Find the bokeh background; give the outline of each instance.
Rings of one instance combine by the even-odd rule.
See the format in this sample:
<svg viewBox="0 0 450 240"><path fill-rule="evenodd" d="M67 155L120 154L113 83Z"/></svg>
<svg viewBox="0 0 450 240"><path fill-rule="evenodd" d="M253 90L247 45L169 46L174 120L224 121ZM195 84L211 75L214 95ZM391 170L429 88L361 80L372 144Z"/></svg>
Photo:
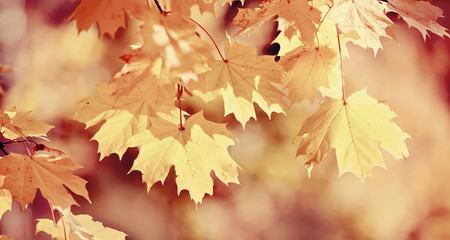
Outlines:
<svg viewBox="0 0 450 240"><path fill-rule="evenodd" d="M0 96L2 110L14 107L21 111L32 111L32 115L57 127L49 132L50 146L64 151L85 167L76 173L89 181L87 187L93 204L78 199L81 207L73 207L73 212L89 214L109 227L128 233L128 239L208 239L366 239L399 240L450 239L450 51L450 40L431 34L425 43L419 32L392 16L397 25L397 42L383 39L384 50L374 57L373 52L348 44L350 58L343 61L348 93L367 87L369 95L387 103L400 116L394 121L412 137L406 141L411 155L405 160L398 161L382 150L387 169L376 167L364 183L348 172L339 177L334 152L330 152L309 178L301 158L295 158L296 146L293 140L303 121L317 108L318 104L303 103L292 106L286 115L274 114L270 121L264 113L258 114L258 122L250 121L244 131L230 116L225 119L219 101L206 108L207 116L218 121L229 121L228 126L240 141L228 149L242 169L239 174L240 185L233 184L226 186L215 178L214 195L205 197L202 204L196 206L185 190L177 197L173 168L164 184L156 183L147 194L139 172L128 173L138 149L129 149L121 161L115 154L98 162L97 143L89 140L95 132L95 127L85 130L83 125L69 119L75 110L77 101L95 93L95 85L106 82L124 65L119 57L129 44L133 43L136 24L129 20L129 30L119 29L114 39L107 36L100 38L94 26L87 32L77 33L74 22L67 21L77 2L69 0L0 0L0 64L11 65L13 72L0 75L0 83L5 93ZM34 203L22 213L17 203L1 218L1 233L20 239L49 239L45 234L34 235L34 218L51 218L46 201L38 194ZM216 21L206 21L207 16L198 17L219 43L223 39L223 30L233 31L229 24L237 8L217 5L218 16ZM274 53L278 47L269 44L275 35L276 24L268 23L259 28L253 37L246 36L239 40L259 48L260 53ZM443 8L445 18L438 19L439 24L450 27L450 2L446 0L433 0L433 4ZM258 2L246 0L248 7Z"/></svg>

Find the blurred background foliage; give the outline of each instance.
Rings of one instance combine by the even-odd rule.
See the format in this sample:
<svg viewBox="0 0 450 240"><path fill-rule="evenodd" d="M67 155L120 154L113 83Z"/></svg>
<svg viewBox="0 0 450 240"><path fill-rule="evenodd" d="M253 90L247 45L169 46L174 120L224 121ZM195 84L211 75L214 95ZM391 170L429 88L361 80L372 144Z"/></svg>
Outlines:
<svg viewBox="0 0 450 240"><path fill-rule="evenodd" d="M309 178L301 158L295 159L296 144L293 140L303 122L319 105L304 102L291 107L286 115L274 114L270 120L263 114L258 114L258 121L251 121L244 130L231 116L223 117L222 103L216 101L206 107L206 116L216 121L229 122L228 126L240 141L228 149L242 169L239 176L241 184L227 186L215 180L214 196L207 196L197 208L184 191L177 197L173 168L164 184L156 183L148 195L138 172L128 173L138 149L129 149L121 161L115 154L98 162L97 143L89 141L94 133L93 129L83 130L85 126L70 119L79 100L95 93L95 85L108 81L124 64L119 58L128 45L137 40L134 34L138 24L129 19L129 29L119 29L114 40L106 35L99 39L95 27L78 35L74 22L68 22L68 18L78 2L70 0L0 0L0 63L10 66L14 71L0 75L0 82L5 92L1 97L1 106L5 110L15 107L21 111L32 111L32 115L56 126L49 134L50 146L64 151L84 167L78 174L87 180L92 204L79 199L81 206L72 208L75 213L87 213L108 226L127 233L130 239L371 239L395 240L450 239L450 174L450 41L433 35L424 42L419 32L392 16L399 26L396 30L398 43L387 39L383 42L384 48L374 59L372 51L349 45L350 58L343 61L349 93L367 87L369 95L384 101L400 116L394 121L413 138L406 141L411 155L407 160L395 161L389 154L383 154L388 169L374 168L371 177L362 182L350 173L339 177L334 153L330 152ZM1 232L17 239L49 239L45 234L34 235L34 217L50 217L48 206L39 194L31 208L21 212L17 203L1 218ZM217 5L217 19L209 20L212 16L197 16L218 42L224 41L224 30L232 32L233 28L229 24L237 8ZM260 53L275 53L278 46L269 44L276 34L276 24L269 23L259 27L254 35L238 38L242 43L258 47ZM442 0L432 2L443 9L445 18L438 21L446 27L450 26L450 2ZM185 104L186 110L199 108L194 100ZM246 0L248 7L258 2Z"/></svg>

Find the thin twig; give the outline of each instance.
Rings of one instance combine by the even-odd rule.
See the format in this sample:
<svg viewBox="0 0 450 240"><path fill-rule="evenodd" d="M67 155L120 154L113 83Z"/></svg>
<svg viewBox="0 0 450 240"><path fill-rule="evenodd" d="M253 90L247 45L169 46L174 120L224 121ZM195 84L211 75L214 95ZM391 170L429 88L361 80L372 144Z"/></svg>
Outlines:
<svg viewBox="0 0 450 240"><path fill-rule="evenodd" d="M33 140L30 140L27 139L23 140L12 140L5 142L0 142L0 151L5 155L9 155L9 153L4 149L5 145L15 143L20 143L31 142L35 144L35 145L39 145ZM27 147L28 153L29 151Z"/></svg>
<svg viewBox="0 0 450 240"><path fill-rule="evenodd" d="M341 72L342 90L342 99L344 103L344 106L347 102L346 103L345 87L344 77L343 68L343 62L341 46L339 34L339 30L337 28L337 38L339 50L340 64Z"/></svg>
<svg viewBox="0 0 450 240"><path fill-rule="evenodd" d="M319 24L315 33L315 37L317 41L317 48L321 47L320 46L319 40L317 34L323 22L327 16L334 5L333 3L330 7L329 5L329 8L325 15L324 16L321 20Z"/></svg>
<svg viewBox="0 0 450 240"><path fill-rule="evenodd" d="M207 34L212 41L216 48L221 58L225 63L229 61L225 59L222 54L219 48L214 40L207 30L197 22L191 18L189 16L188 19L195 23L198 26Z"/></svg>
<svg viewBox="0 0 450 240"><path fill-rule="evenodd" d="M63 217L60 211L58 209L58 214L59 212L61 222L62 222L64 234L64 239L67 240L67 236L66 229Z"/></svg>
<svg viewBox="0 0 450 240"><path fill-rule="evenodd" d="M158 1L159 0L154 0L155 3L157 7L160 12L161 13L165 13L165 11L163 11Z"/></svg>
<svg viewBox="0 0 450 240"><path fill-rule="evenodd" d="M47 200L50 210L53 222L55 227L57 227L57 225L55 217L53 210L53 208L49 200Z"/></svg>
<svg viewBox="0 0 450 240"><path fill-rule="evenodd" d="M4 144L2 143L0 143L0 150L4 153L2 154L8 155L10 154L4 149Z"/></svg>
<svg viewBox="0 0 450 240"><path fill-rule="evenodd" d="M27 139L23 140L12 140L5 142L0 143L3 145L15 143L19 143L30 142L35 143L33 144L38 145L38 143L33 140L30 140Z"/></svg>

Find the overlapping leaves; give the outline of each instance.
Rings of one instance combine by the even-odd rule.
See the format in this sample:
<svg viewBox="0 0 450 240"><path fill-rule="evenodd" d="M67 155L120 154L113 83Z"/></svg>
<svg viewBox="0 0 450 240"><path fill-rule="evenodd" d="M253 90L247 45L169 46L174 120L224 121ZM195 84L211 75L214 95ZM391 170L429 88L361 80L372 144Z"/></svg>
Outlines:
<svg viewBox="0 0 450 240"><path fill-rule="evenodd" d="M175 167L179 192L184 189L188 190L192 198L196 203L200 202L205 194L212 194L212 180L210 176L211 171L215 172L216 176L225 183L237 183L237 165L228 154L228 147L234 143L235 139L223 124L218 124L204 119L201 112L194 114L184 123L184 116L177 116L183 112L175 106L176 95L175 86L180 83L164 65L163 60L159 58L150 63L148 59L140 55L140 49L125 57L127 63L120 73L115 76L109 83L99 86L100 94L83 100L79 103L80 107L74 117L75 120L85 123L87 128L97 124L101 124L100 128L92 138L98 142L101 157L116 153L121 157L128 147L140 147L140 153L133 166L132 170L140 170L143 175L143 181L147 183L148 189L157 181L164 181L171 167Z"/></svg>
<svg viewBox="0 0 450 240"><path fill-rule="evenodd" d="M109 83L99 86L99 95L80 101L80 109L73 118L89 126L101 124L93 139L99 143L101 157L116 153L121 157L128 147L140 147L140 152L132 169L143 172L143 180L149 188L157 181L164 181L171 166L175 168L179 192L184 189L188 190L195 202L200 202L204 194L212 194L212 181L209 175L212 170L224 182L237 182L237 166L228 155L227 149L235 140L224 126L207 121L200 112L190 116L173 103L181 98L182 93L176 91L176 86L186 87L207 102L219 97L224 99L225 115L232 114L244 127L251 117L256 119L255 103L270 117L272 113L283 113L288 99L291 105L306 100L313 102L317 94L317 88L330 86L336 88L336 73L331 80L329 72L336 72L339 60L338 55L346 56L344 43L350 41L364 48L371 48L376 54L382 47L381 38L393 38L393 23L385 14L389 11L397 12L410 26L417 27L422 34L430 31L442 36L448 36L446 30L435 22L442 13L428 3L421 3L410 0L338 0L310 1L306 0L284 1L262 1L256 9L240 9L232 23L241 28L237 34L251 31L264 22L274 19L286 22L288 27L279 28L288 39L299 39L299 45L290 47L277 63L273 57L257 55L255 49L228 38L224 44L224 58L212 61L212 45L199 38L188 8L198 5L201 12L213 12L214 1L194 0L176 4L172 1L158 1L141 10L148 12L144 15L129 9L133 6L121 7L120 15L129 14L141 20L142 25L138 33L142 36L142 42L123 57L127 62L124 67ZM408 155L404 141L408 137L392 121L394 114L387 106L378 102L363 92L358 92L346 99L326 97L318 111L305 122L299 135L302 139L297 155L306 155L308 167L318 164L329 149L336 149L340 172L351 171L363 179L370 174L371 167L378 165L385 166L378 149L378 143L399 159ZM123 22L109 21L116 27L123 26ZM79 30L87 29L88 23L80 23ZM431 10L424 14L421 8Z"/></svg>

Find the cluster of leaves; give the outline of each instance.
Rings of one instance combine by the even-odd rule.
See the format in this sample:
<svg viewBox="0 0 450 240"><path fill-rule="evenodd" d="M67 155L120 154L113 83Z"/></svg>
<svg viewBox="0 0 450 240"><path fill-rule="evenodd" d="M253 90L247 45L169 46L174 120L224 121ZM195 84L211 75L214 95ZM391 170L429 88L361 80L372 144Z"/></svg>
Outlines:
<svg viewBox="0 0 450 240"><path fill-rule="evenodd" d="M14 110L0 112L0 123L2 138L0 149L4 155L0 162L0 177L2 185L0 195L0 212L3 216L6 211L11 209L12 200L18 201L22 210L35 199L37 189L39 189L43 197L48 200L49 208L53 215L54 210L60 214L59 222L66 221L69 234L74 236L69 239L88 239L98 235L107 234L124 239L125 234L109 228L104 228L101 223L93 221L89 215L73 215L70 211L71 205L78 205L69 191L85 198L89 201L88 191L85 187L86 181L71 172L82 167L72 160L61 151L48 147L43 144L37 144L33 139L44 139L48 131L53 127L41 121L27 118L30 112L18 112ZM56 228L52 221L47 219L38 219L37 231L44 231L59 239L65 239L65 234L61 232L67 228ZM5 149L5 145L22 143L29 154L8 153ZM31 152L28 148L29 144L35 144Z"/></svg>
<svg viewBox="0 0 450 240"><path fill-rule="evenodd" d="M195 203L200 203L205 194L213 194L212 170L223 183L238 183L238 165L230 156L227 149L237 141L225 125L205 119L202 111L188 113L182 109L182 102L187 101L194 95L202 99L205 105L218 98L223 99L225 115L233 114L236 120L244 127L252 117L256 120L255 103L270 117L274 113L285 113L287 108L296 103L321 98L319 109L304 122L298 135L299 141L297 156L302 156L309 171L331 150L335 149L340 173L351 172L363 180L370 175L373 166L385 166L378 145L399 159L409 156L405 141L409 137L392 120L396 115L388 106L367 95L365 89L346 96L342 59L347 56L346 43L351 42L364 48L371 48L375 54L382 48L381 37L395 39L392 22L385 14L392 11L420 31L424 38L431 32L443 37L450 35L435 20L443 15L441 10L427 2L411 0L273 0L262 1L257 8L241 8L232 23L241 29L235 35L250 32L266 21L278 21L281 34L274 40L282 46L278 62L274 57L258 55L255 47L243 45L227 35L222 54L212 37L191 15L191 7L198 6L201 12L215 13L214 9L233 1L194 0L178 1L162 0L153 2L145 0L81 0L70 19L76 20L78 31L88 30L96 22L100 36L107 34L113 37L119 27L127 28L127 19L138 22L140 41L123 52L124 66L109 82L98 86L98 94L82 100L73 119L86 124L86 128L98 125L98 130L92 139L97 141L101 158L113 154L123 155L129 147L139 147L139 153L130 171L140 171L149 191L152 185L159 181L164 182L171 167L175 168L178 191L187 190ZM18 200L22 209L32 202L38 188L49 203L51 211L56 210L61 215L60 221L40 220L36 229L49 233L55 238L83 239L124 238L125 234L104 227L87 215L72 215L70 207L77 204L67 189L89 200L84 180L71 173L80 166L60 151L38 144L26 155L5 152L4 145L12 143L32 144L31 138L44 138L51 126L37 120L28 120L28 114L12 111L0 112L3 141L0 147L4 154L0 162L0 175L3 182L0 197L1 205L10 206L12 200ZM210 39L201 39L198 31L205 31ZM221 59L213 58L216 50ZM53 225L64 226L57 229Z"/></svg>
<svg viewBox="0 0 450 240"><path fill-rule="evenodd" d="M98 142L101 158L116 153L121 157L128 147L139 147L140 152L131 169L141 171L149 190L156 181L164 181L171 167L175 167L178 192L186 188L196 203L200 202L205 194L212 194L213 182L209 174L212 170L223 183L237 182L237 164L228 156L227 148L234 143L235 139L225 126L205 119L201 111L190 115L181 109L181 100L189 100L189 95L197 95L207 104L218 97L223 99L225 115L233 114L236 120L244 127L251 117L256 119L255 103L270 117L272 113L284 113L289 106L305 100L313 102L319 92L323 99L318 110L304 122L298 136L301 140L296 156L304 156L309 170L320 162L326 153L335 148L340 172L352 172L362 179L370 175L373 166L385 166L378 145L389 151L397 159L406 158L408 154L405 139L409 137L391 120L396 116L386 105L367 95L365 89L346 97L342 67L342 58L347 56L345 43L350 41L364 48L371 48L375 54L382 48L381 37L396 39L392 28L394 24L385 14L394 11L410 25L420 30L425 38L429 31L441 36L449 36L444 28L435 22L443 12L429 3L410 0L379 1L375 0L330 0L262 1L257 8L240 8L232 23L241 29L235 35L251 31L263 23L274 19L279 22L281 34L273 41L279 43L284 53L277 62L272 56L259 56L253 46L244 46L227 35L223 56L210 34L191 17L190 9L196 4L202 12L214 13L215 1L190 0L175 4L171 1L153 1L133 0L124 4L120 1L113 1L107 5L105 0L92 1L82 1L72 16L80 32L97 23L99 34L113 36L119 27L126 27L127 17L139 22L140 28L137 33L143 39L128 49L123 57L125 64L121 71L108 83L98 86L99 94L81 101L79 110L73 118L89 127L100 124L100 128L92 138ZM205 31L211 39L201 39L197 31ZM214 50L213 43L221 58L214 61L213 54ZM300 43L295 46L289 43L295 39Z"/></svg>

